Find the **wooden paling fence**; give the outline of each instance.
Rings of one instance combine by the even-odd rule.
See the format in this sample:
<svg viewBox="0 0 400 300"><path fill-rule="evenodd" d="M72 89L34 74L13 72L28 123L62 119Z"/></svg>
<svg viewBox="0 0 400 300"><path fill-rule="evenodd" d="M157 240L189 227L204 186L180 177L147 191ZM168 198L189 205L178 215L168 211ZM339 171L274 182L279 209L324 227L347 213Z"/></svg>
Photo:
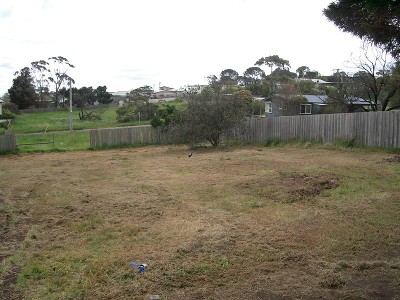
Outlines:
<svg viewBox="0 0 400 300"><path fill-rule="evenodd" d="M16 145L16 139L14 134L3 134L5 135L0 135L0 152L4 152L16 150L17 146Z"/></svg>
<svg viewBox="0 0 400 300"><path fill-rule="evenodd" d="M400 111L390 111L388 112L350 113L340 114L323 114L319 115L255 118L248 119L247 122L249 129L245 134L237 132L232 133L232 139L250 142L263 142L271 140L277 140L286 141L296 139L301 139L309 141L320 141L324 143L332 143L338 140L353 140L357 145L371 147L396 148L400 148ZM161 128L153 128L150 126L136 126L134 127L92 130L90 133L90 146L95 148L97 147L124 144L164 144L170 142L168 136L162 132Z"/></svg>
<svg viewBox="0 0 400 300"><path fill-rule="evenodd" d="M106 146L129 144L164 144L168 142L168 136L162 132L161 128L154 128L148 124L143 126L138 126L118 128L101 129L91 130L90 133L90 147L96 148Z"/></svg>
<svg viewBox="0 0 400 300"><path fill-rule="evenodd" d="M286 141L294 139L301 139L311 141L317 140L326 143L332 143L338 140L354 140L357 145L371 147L394 148L400 147L400 111L387 111L385 112L351 113L335 114L328 114L301 116L291 116L272 118L263 118L257 119L253 118L248 120L249 132L243 135L235 134L236 139L252 142L262 142L270 140L279 140Z"/></svg>

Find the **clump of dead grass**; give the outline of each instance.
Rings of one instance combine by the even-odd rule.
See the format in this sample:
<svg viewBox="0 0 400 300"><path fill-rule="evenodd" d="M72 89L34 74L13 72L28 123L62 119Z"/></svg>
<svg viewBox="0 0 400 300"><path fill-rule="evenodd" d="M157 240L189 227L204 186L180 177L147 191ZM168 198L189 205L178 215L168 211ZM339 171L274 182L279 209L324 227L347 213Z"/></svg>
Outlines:
<svg viewBox="0 0 400 300"><path fill-rule="evenodd" d="M328 273L323 275L320 281L320 286L324 288L333 289L339 289L343 288L346 284L346 282L341 275L340 275L336 273Z"/></svg>
<svg viewBox="0 0 400 300"><path fill-rule="evenodd" d="M400 164L400 155L397 155L393 156L394 157L384 159L385 162L392 163Z"/></svg>
<svg viewBox="0 0 400 300"><path fill-rule="evenodd" d="M315 197L323 193L324 191L334 189L339 186L339 178L333 175L317 174L312 174L292 172L287 173L281 172L280 174L282 182L288 187L289 199L290 202L294 202L303 199Z"/></svg>

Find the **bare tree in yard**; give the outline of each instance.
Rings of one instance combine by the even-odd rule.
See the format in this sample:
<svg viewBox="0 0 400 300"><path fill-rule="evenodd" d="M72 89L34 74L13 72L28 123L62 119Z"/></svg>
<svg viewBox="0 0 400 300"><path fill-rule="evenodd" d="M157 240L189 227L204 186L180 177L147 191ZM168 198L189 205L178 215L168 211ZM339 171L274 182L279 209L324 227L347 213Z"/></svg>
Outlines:
<svg viewBox="0 0 400 300"><path fill-rule="evenodd" d="M174 136L179 136L182 140L191 144L192 146L205 141L209 141L214 148L219 145L224 134L230 133L233 129L241 127L245 118L250 115L252 97L251 92L244 90L236 92L233 94L224 94L222 90L222 83L214 78L210 78L210 85L199 94L194 94L188 101L188 105L187 110L180 114L174 122L169 126L169 132Z"/></svg>
<svg viewBox="0 0 400 300"><path fill-rule="evenodd" d="M292 104L299 103L297 104L305 103L306 101L304 97L300 95L300 91L297 85L292 82L293 83L287 83L282 85L277 89L276 93L278 96L280 109L282 110L282 115L289 115L291 114L289 110L290 108L290 104Z"/></svg>
<svg viewBox="0 0 400 300"><path fill-rule="evenodd" d="M370 103L372 110L376 111L381 110L381 111L390 110L400 106L393 104L400 91L400 72L399 67L395 65L387 51L365 44L362 49L360 57L353 62L358 71L354 74L353 78L355 86L355 95L363 98Z"/></svg>

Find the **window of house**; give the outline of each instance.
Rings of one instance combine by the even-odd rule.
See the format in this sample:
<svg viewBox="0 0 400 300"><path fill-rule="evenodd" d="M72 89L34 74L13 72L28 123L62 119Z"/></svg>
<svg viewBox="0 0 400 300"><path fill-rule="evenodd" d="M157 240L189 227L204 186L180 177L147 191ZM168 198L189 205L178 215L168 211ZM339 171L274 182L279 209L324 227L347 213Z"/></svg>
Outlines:
<svg viewBox="0 0 400 300"><path fill-rule="evenodd" d="M311 104L301 104L300 107L300 114L311 114L311 110L312 106Z"/></svg>
<svg viewBox="0 0 400 300"><path fill-rule="evenodd" d="M268 113L272 113L272 103L270 102L265 102L265 112Z"/></svg>

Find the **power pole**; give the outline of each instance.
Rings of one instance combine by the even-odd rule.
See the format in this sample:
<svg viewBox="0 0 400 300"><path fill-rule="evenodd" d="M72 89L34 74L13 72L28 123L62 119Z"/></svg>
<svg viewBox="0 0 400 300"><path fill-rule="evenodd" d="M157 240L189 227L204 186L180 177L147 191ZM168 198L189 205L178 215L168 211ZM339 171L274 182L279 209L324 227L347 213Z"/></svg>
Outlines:
<svg viewBox="0 0 400 300"><path fill-rule="evenodd" d="M73 130L72 115L72 83L70 78L69 83L70 90L69 95L70 100L69 98L70 109L69 118L70 132L74 131Z"/></svg>

